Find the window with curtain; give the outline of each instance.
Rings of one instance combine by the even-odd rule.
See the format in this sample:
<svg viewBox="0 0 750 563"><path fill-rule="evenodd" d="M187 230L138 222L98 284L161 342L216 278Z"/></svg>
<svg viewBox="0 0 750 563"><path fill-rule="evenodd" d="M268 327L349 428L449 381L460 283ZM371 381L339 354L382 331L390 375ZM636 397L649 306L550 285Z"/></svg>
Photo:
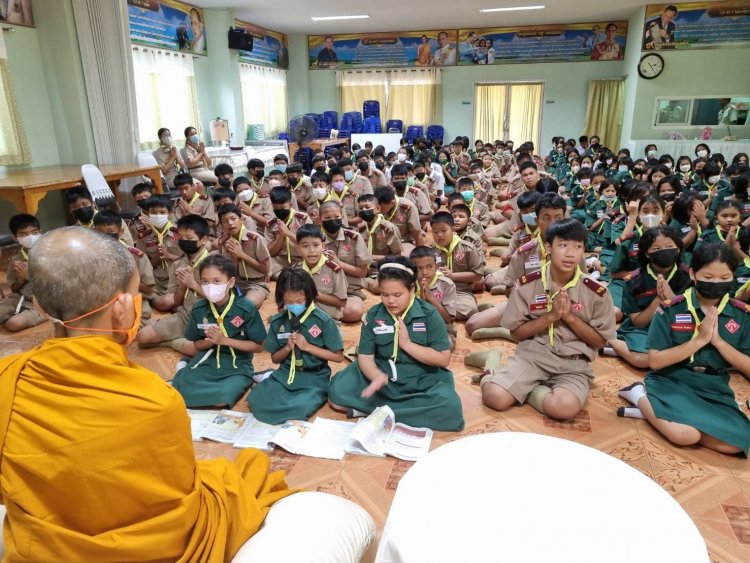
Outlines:
<svg viewBox="0 0 750 563"><path fill-rule="evenodd" d="M584 125L584 133L588 135L598 135L603 145L614 150L620 145L624 107L625 91L625 79L615 79L613 80L593 80L589 81L586 115Z"/></svg>
<svg viewBox="0 0 750 563"><path fill-rule="evenodd" d="M12 86L9 66L7 60L0 58L0 165L11 165L26 164L31 162L31 154L26 139Z"/></svg>
<svg viewBox="0 0 750 563"><path fill-rule="evenodd" d="M278 69L240 63L240 75L244 122L246 126L258 124L263 124L266 138L275 136L287 129L288 123L287 96L287 80L286 71Z"/></svg>
<svg viewBox="0 0 750 563"><path fill-rule="evenodd" d="M474 139L480 139L486 142L491 142L497 139L513 140L517 145L531 140L536 146L540 146L541 117L543 94L543 83L490 83L490 84L475 84L474 107Z"/></svg>
<svg viewBox="0 0 750 563"><path fill-rule="evenodd" d="M366 71L338 71L337 76L339 112L357 111L362 112L363 102L367 100L376 100L380 102L380 113L383 129L390 118L403 120L404 126L415 125L427 126L440 123L442 119L441 88L441 69L404 69L400 70Z"/></svg>
<svg viewBox="0 0 750 563"><path fill-rule="evenodd" d="M133 46L133 67L138 117L139 140L141 149L149 149L158 147L159 143L157 132L160 127L170 128L174 143L184 140L183 132L186 126L200 127L192 56L180 53Z"/></svg>

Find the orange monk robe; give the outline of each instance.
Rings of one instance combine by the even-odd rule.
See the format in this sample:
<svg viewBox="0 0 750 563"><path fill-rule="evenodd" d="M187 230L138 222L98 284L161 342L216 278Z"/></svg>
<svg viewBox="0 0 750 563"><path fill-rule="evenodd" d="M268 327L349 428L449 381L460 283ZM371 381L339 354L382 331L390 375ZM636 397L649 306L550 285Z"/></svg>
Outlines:
<svg viewBox="0 0 750 563"><path fill-rule="evenodd" d="M257 450L244 450L233 464L224 458L195 462L189 419L181 396L155 374L128 361L125 349L110 339L96 336L62 339L51 339L28 352L0 359L0 494L8 512L4 525L6 561L184 561L221 562L230 560L243 543L258 530L271 504L290 494L281 472L268 474L269 458Z"/></svg>

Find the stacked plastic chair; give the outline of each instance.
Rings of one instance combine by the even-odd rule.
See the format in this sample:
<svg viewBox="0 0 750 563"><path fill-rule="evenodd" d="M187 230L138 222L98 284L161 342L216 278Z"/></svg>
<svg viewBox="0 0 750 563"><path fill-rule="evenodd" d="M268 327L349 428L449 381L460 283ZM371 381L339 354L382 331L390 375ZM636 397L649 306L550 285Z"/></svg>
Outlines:
<svg viewBox="0 0 750 563"><path fill-rule="evenodd" d="M408 126L406 132L405 136L409 144L413 144L416 139L423 137L423 126L411 125L413 126Z"/></svg>
<svg viewBox="0 0 750 563"><path fill-rule="evenodd" d="M323 119L326 121L330 129L338 129L339 125L339 119L338 112L329 110L330 111L325 111L321 114Z"/></svg>
<svg viewBox="0 0 750 563"><path fill-rule="evenodd" d="M432 142L433 140L438 139L442 143L444 136L444 130L443 126L439 125L431 125L427 128L426 137L428 142Z"/></svg>
<svg viewBox="0 0 750 563"><path fill-rule="evenodd" d="M375 100L367 100L363 102L363 118L366 119L370 117L380 117L380 105L379 101Z"/></svg>
<svg viewBox="0 0 750 563"><path fill-rule="evenodd" d="M350 137L352 133L361 133L363 124L361 112L347 112L342 115L339 130L339 137L345 138L346 137Z"/></svg>
<svg viewBox="0 0 750 563"><path fill-rule="evenodd" d="M395 130L400 133L403 133L403 121L396 119L387 120L386 127L387 132L391 133Z"/></svg>
<svg viewBox="0 0 750 563"><path fill-rule="evenodd" d="M363 126L363 133L374 133L378 134L382 132L381 119L378 117L371 116L364 119Z"/></svg>

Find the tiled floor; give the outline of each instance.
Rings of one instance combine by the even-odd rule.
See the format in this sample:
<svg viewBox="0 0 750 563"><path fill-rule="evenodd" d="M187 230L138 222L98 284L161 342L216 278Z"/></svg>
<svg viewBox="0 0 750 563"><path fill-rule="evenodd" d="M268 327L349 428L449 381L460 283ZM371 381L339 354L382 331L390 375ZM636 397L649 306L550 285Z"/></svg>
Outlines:
<svg viewBox="0 0 750 563"><path fill-rule="evenodd" d="M462 437L479 433L511 431L533 432L573 440L600 450L623 460L657 482L679 502L694 520L706 540L712 560L716 562L750 562L750 467L747 460L722 455L703 448L681 448L670 445L645 422L616 418L615 409L625 403L616 394L617 389L643 377L641 373L616 359L599 357L594 364L595 382L585 409L572 423L560 423L546 418L527 406L516 408L501 415L482 406L478 387L471 384L470 375L476 371L463 365L464 356L471 350L501 346L507 356L515 349L512 343L493 341L471 342L460 325L458 342L451 365L463 404L466 429L460 433L435 433L433 448ZM368 510L381 530L387 515L399 480L412 464L401 460L348 456L342 462L301 457L277 449L271 454L274 468L286 470L290 486L327 492L352 499ZM164 378L170 378L178 358L176 353L166 349L139 350L133 346L130 351L132 359L150 368ZM52 331L48 324L13 336L0 328L0 356L23 350L42 341ZM227 445L202 442L196 444L196 458L203 459L224 456L232 458L239 452ZM742 403L750 396L750 382L739 375L733 375L731 384ZM355 346L360 328L348 324L343 329L345 347ZM261 353L256 359L256 370L270 365L270 356ZM341 415L324 406L317 414L327 418L342 419ZM268 301L261 310L265 319L275 311ZM497 301L504 298L485 295L480 300ZM247 410L246 402L240 401L237 410Z"/></svg>

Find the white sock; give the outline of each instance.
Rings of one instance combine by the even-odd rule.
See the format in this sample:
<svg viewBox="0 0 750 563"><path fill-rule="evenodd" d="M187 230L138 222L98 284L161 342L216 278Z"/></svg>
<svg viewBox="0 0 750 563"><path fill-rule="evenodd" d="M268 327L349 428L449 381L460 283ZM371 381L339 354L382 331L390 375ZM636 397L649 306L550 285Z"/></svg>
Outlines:
<svg viewBox="0 0 750 563"><path fill-rule="evenodd" d="M176 372L179 371L188 365L188 362L184 360L181 360L176 364L175 369Z"/></svg>
<svg viewBox="0 0 750 563"><path fill-rule="evenodd" d="M619 357L619 356L615 350L610 346L604 346L602 350L602 354L605 356L615 357Z"/></svg>
<svg viewBox="0 0 750 563"><path fill-rule="evenodd" d="M368 416L368 414L357 410L353 408L349 408L347 412L347 418L359 418Z"/></svg>
<svg viewBox="0 0 750 563"><path fill-rule="evenodd" d="M626 400L633 405L637 407L638 406L638 402L642 397L646 396L646 392L644 384L641 382L637 382L622 389L617 394L622 398Z"/></svg>
<svg viewBox="0 0 750 563"><path fill-rule="evenodd" d="M274 370L270 369L265 371L254 373L252 376L252 378L255 383L259 383L270 377Z"/></svg>
<svg viewBox="0 0 750 563"><path fill-rule="evenodd" d="M621 417L633 418L640 419L645 419L645 418L640 409L636 407L619 407L617 411L617 415Z"/></svg>

